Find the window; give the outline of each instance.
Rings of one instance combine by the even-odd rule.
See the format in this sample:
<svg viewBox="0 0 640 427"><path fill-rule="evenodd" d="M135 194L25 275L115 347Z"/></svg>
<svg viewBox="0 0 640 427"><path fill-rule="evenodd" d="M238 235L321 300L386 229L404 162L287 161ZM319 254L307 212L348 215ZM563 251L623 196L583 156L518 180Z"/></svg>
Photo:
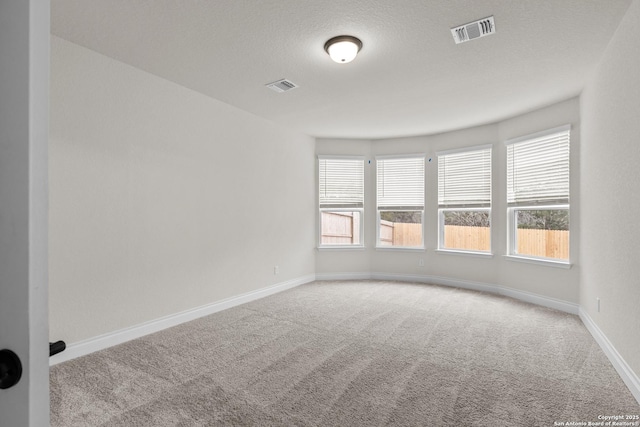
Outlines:
<svg viewBox="0 0 640 427"><path fill-rule="evenodd" d="M450 250L474 252L491 252L490 225L491 195L491 146L484 146L437 153L438 159L438 173L439 239L438 248L442 250Z"/></svg>
<svg viewBox="0 0 640 427"><path fill-rule="evenodd" d="M377 171L377 217L378 221L377 242L377 247L423 247L424 185L424 156L380 157L376 157Z"/></svg>
<svg viewBox="0 0 640 427"><path fill-rule="evenodd" d="M319 156L319 196L320 226L319 237L320 247L350 247L363 245L363 218L364 196L364 159L360 157L337 157Z"/></svg>
<svg viewBox="0 0 640 427"><path fill-rule="evenodd" d="M570 127L569 125L532 135L507 141L507 191L509 234L509 255L569 263L569 215L570 177Z"/></svg>

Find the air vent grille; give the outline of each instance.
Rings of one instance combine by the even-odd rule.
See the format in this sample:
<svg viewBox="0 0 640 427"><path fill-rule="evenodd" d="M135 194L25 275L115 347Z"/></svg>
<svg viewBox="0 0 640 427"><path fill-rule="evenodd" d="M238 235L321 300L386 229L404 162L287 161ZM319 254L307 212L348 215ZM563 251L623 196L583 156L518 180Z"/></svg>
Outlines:
<svg viewBox="0 0 640 427"><path fill-rule="evenodd" d="M489 35L494 34L495 32L494 16L491 16L486 18L453 28L451 30L455 43L458 44Z"/></svg>
<svg viewBox="0 0 640 427"><path fill-rule="evenodd" d="M271 89L279 93L288 91L297 88L298 86L294 83L286 79L282 79L268 84L266 86Z"/></svg>

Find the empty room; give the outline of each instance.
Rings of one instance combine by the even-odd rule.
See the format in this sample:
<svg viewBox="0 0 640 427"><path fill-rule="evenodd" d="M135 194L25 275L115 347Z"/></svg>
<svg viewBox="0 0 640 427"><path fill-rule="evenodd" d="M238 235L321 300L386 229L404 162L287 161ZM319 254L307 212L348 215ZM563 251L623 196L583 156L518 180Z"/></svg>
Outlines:
<svg viewBox="0 0 640 427"><path fill-rule="evenodd" d="M52 1L6 1L0 8L0 239L0 415L0 425L5 426L640 426L640 167L640 0L452 0L388 2L377 0Z"/></svg>

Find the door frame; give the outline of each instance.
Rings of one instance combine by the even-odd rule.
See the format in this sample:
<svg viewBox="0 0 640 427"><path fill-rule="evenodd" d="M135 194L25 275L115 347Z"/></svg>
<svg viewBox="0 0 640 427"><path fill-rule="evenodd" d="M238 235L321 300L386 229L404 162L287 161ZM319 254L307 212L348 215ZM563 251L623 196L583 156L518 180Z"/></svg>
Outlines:
<svg viewBox="0 0 640 427"><path fill-rule="evenodd" d="M0 349L10 349L21 358L23 371L20 381L14 386L0 391L0 424L14 426L49 426L48 290L48 147L50 20L50 0L1 0L0 5Z"/></svg>

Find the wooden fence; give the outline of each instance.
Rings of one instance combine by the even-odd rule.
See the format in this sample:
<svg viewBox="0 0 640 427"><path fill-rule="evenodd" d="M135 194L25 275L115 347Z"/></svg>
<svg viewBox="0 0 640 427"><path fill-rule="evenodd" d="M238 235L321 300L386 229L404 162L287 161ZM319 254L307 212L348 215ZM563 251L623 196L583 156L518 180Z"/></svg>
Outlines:
<svg viewBox="0 0 640 427"><path fill-rule="evenodd" d="M559 230L518 229L517 242L518 245L517 254L560 259L569 259L569 231ZM445 248L485 251L490 250L490 229L486 227L452 226L445 226Z"/></svg>
<svg viewBox="0 0 640 427"><path fill-rule="evenodd" d="M420 246L422 243L422 224L410 223L394 223L389 221L381 220L380 225L380 246L398 246L411 247Z"/></svg>
<svg viewBox="0 0 640 427"><path fill-rule="evenodd" d="M451 249L471 250L476 251L490 251L490 227L457 226L447 225L445 227L444 240L444 247Z"/></svg>
<svg viewBox="0 0 640 427"><path fill-rule="evenodd" d="M563 230L548 230L526 229L518 229L518 254L529 255L561 259L569 259L569 231Z"/></svg>
<svg viewBox="0 0 640 427"><path fill-rule="evenodd" d="M560 259L569 259L569 231L555 230L519 229L517 239L518 245L517 254ZM350 212L322 212L322 244L350 244L360 242L360 220L359 215L354 215ZM444 248L483 251L490 251L490 227L451 226L446 225ZM380 225L380 246L399 246L412 247L421 245L422 235L422 224L404 223L394 223L389 221L381 220Z"/></svg>
<svg viewBox="0 0 640 427"><path fill-rule="evenodd" d="M351 244L360 242L360 234L359 214L350 212L322 212L321 224L322 223L321 243L330 245Z"/></svg>

